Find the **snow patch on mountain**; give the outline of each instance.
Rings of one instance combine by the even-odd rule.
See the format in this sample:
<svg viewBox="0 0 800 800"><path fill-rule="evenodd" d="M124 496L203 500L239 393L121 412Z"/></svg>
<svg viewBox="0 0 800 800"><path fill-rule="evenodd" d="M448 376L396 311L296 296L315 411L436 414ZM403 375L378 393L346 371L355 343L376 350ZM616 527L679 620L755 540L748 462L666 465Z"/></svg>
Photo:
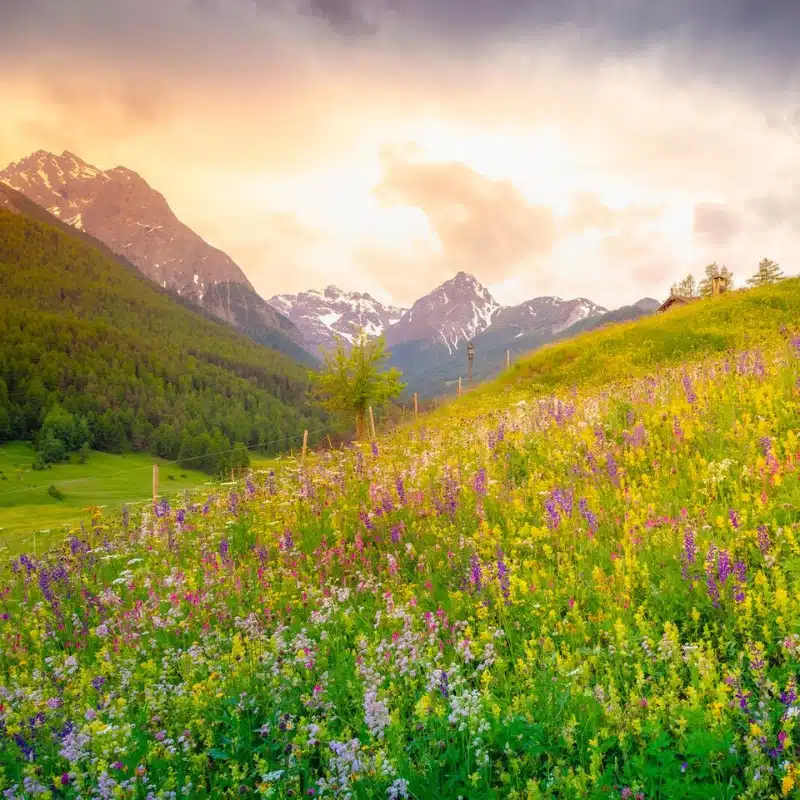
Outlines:
<svg viewBox="0 0 800 800"><path fill-rule="evenodd" d="M464 272L459 272L455 277L447 281L417 301L387 332L387 342L391 345L409 341L428 340L444 345L450 353L454 352L462 342L469 340L489 327L502 307L474 277Z"/></svg>
<svg viewBox="0 0 800 800"><path fill-rule="evenodd" d="M311 290L293 294L276 295L269 301L272 306L285 315L297 326L308 342L323 350L332 350L340 339L351 344L361 329L370 337L378 337L395 321L402 317L404 309L386 305L366 293L348 292L330 284L324 291Z"/></svg>

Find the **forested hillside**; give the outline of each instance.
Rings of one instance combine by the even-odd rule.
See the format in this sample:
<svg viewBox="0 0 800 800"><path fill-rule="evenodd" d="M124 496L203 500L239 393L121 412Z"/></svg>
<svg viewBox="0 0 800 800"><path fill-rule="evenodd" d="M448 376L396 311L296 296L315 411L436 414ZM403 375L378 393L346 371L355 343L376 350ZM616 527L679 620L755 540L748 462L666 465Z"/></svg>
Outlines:
<svg viewBox="0 0 800 800"><path fill-rule="evenodd" d="M48 430L63 431L65 414L72 415L74 442L62 442L69 449L88 436L90 445L102 450L149 449L166 458L193 458L193 465L213 471L222 466L212 454L228 449L238 442L251 446L262 444L267 451L281 449L287 442L269 444L320 427L319 413L308 405L306 370L300 364L178 304L143 279L96 249L50 226L0 209L0 439L37 439L49 413Z"/></svg>

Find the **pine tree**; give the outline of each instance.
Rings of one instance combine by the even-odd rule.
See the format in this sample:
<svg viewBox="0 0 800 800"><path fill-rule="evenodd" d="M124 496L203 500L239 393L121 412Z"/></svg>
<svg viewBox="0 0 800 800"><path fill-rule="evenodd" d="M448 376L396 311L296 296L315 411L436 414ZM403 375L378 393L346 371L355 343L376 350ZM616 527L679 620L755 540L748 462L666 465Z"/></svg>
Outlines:
<svg viewBox="0 0 800 800"><path fill-rule="evenodd" d="M697 287L695 278L690 274L672 287L672 293L678 295L686 297L697 297Z"/></svg>
<svg viewBox="0 0 800 800"><path fill-rule="evenodd" d="M747 282L749 286L754 287L774 283L784 279L784 274L778 264L769 259L765 258L758 264L758 269L754 276L749 278Z"/></svg>
<svg viewBox="0 0 800 800"><path fill-rule="evenodd" d="M718 267L715 262L705 267L705 276L698 286L698 292L701 297L711 297L713 293L713 278L716 277L722 278L726 289L729 290L733 288L733 274L726 266Z"/></svg>

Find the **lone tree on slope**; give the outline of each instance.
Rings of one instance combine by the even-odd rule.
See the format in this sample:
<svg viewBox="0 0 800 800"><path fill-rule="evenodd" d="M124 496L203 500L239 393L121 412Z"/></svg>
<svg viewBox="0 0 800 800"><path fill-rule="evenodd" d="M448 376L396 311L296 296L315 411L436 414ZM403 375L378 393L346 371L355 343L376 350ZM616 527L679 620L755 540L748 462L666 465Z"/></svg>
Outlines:
<svg viewBox="0 0 800 800"><path fill-rule="evenodd" d="M380 369L388 356L383 338L369 339L362 329L348 352L343 341L339 340L335 351L325 354L321 373L311 373L313 392L321 406L350 424L355 424L356 436L360 438L364 434L367 410L370 406L382 404L399 395L404 388L399 370L394 369L384 370Z"/></svg>
<svg viewBox="0 0 800 800"><path fill-rule="evenodd" d="M747 281L749 286L754 287L774 283L784 279L784 274L777 263L769 259L765 258L759 263L757 272Z"/></svg>

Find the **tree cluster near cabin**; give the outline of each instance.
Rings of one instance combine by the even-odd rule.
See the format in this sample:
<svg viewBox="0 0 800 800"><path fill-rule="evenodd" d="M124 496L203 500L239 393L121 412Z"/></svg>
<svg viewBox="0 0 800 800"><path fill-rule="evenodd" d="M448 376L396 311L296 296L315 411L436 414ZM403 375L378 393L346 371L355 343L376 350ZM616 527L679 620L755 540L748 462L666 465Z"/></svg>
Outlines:
<svg viewBox="0 0 800 800"><path fill-rule="evenodd" d="M725 266L719 266L714 262L705 267L703 279L698 283L691 273L680 281L672 286L672 293L686 297L711 297L713 293L713 278L721 278L727 290L734 288L734 274ZM770 259L765 258L760 261L757 269L753 276L747 279L747 286L754 287L766 285L784 280L785 276L779 265Z"/></svg>
<svg viewBox="0 0 800 800"><path fill-rule="evenodd" d="M246 459L247 447L258 447L271 454L292 445L289 440L322 426L322 414L307 401L308 381L306 368L274 350L259 346L225 326L211 321L175 302L147 281L91 247L51 227L22 216L0 211L0 441L19 439L35 441L43 462L58 460L84 446L112 452L129 449L151 451L166 459L192 459L192 466L216 473Z"/></svg>

